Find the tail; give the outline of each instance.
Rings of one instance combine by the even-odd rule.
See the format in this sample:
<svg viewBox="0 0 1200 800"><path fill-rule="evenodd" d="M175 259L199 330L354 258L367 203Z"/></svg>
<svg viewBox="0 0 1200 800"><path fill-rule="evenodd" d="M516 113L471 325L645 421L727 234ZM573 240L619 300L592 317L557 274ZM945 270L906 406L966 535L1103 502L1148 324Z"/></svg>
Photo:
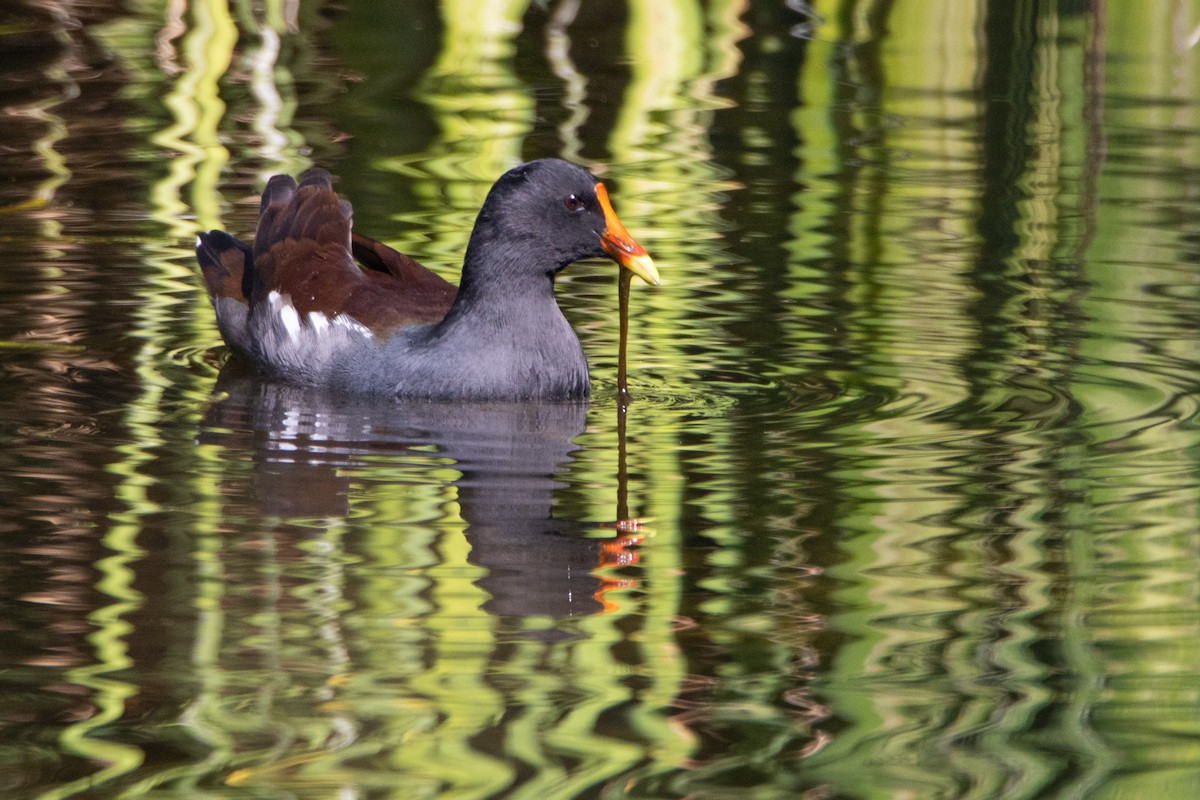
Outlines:
<svg viewBox="0 0 1200 800"><path fill-rule="evenodd" d="M249 246L223 231L212 231L198 234L196 252L208 290L210 298L214 303L221 298L229 298L246 302L251 294L254 277L252 250Z"/></svg>
<svg viewBox="0 0 1200 800"><path fill-rule="evenodd" d="M302 175L299 185L288 175L272 176L262 194L259 218L253 252L255 257L267 253L277 244L289 240L310 240L319 245L332 245L348 253L351 249L352 208L349 202L339 198L333 190L331 176L325 169L313 168Z"/></svg>

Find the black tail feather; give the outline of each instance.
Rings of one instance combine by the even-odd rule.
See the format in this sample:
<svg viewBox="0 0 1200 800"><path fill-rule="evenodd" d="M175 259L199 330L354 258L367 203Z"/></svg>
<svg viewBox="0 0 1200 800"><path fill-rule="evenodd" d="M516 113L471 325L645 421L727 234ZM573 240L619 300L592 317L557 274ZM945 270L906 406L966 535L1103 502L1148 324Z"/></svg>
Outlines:
<svg viewBox="0 0 1200 800"><path fill-rule="evenodd" d="M222 231L211 231L198 234L196 253L211 297L234 297L243 301L250 297L254 279L252 250L249 245Z"/></svg>

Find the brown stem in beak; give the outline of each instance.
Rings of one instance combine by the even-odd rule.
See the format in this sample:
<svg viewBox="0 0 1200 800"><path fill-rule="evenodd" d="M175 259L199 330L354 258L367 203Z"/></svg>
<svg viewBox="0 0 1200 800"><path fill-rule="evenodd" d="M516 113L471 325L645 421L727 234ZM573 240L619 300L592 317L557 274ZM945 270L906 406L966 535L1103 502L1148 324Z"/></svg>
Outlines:
<svg viewBox="0 0 1200 800"><path fill-rule="evenodd" d="M618 361L618 403L623 410L630 400L627 385L627 345L629 322L629 303L630 289L633 273L627 270L619 270L619 338Z"/></svg>

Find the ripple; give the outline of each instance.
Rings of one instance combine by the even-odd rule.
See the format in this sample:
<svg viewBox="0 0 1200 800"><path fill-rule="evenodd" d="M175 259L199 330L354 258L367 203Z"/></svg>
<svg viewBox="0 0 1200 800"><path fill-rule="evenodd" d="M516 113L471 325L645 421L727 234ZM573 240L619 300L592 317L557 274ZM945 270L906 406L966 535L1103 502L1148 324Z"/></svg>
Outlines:
<svg viewBox="0 0 1200 800"><path fill-rule="evenodd" d="M53 420L42 420L35 424L25 424L18 427L17 431L19 435L31 439L67 439L82 435L94 435L101 429L97 420L91 419L74 419L69 421Z"/></svg>
<svg viewBox="0 0 1200 800"><path fill-rule="evenodd" d="M215 375L227 357L228 351L225 346L218 344L211 345L203 344L190 344L169 350L164 357L167 362L180 366L195 368L197 372Z"/></svg>
<svg viewBox="0 0 1200 800"><path fill-rule="evenodd" d="M685 387L661 377L653 378L643 371L629 389L633 407L689 412L702 416L722 416L736 409L742 414L752 416L799 415L803 418L822 418L834 413L879 408L893 399L890 394L879 392L864 393L848 389L844 384L817 376L793 376L766 378L757 373L722 370L719 375L708 376L704 381ZM617 391L615 383L602 379L593 382L593 406L615 402Z"/></svg>

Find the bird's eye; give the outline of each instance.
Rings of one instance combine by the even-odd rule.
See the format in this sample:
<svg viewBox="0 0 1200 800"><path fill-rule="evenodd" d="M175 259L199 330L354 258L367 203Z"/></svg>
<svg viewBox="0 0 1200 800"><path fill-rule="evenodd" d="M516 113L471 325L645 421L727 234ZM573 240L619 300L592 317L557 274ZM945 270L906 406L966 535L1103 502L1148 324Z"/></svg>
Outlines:
<svg viewBox="0 0 1200 800"><path fill-rule="evenodd" d="M563 198L563 205L570 211L575 212L583 209L585 203L576 194L569 194Z"/></svg>

